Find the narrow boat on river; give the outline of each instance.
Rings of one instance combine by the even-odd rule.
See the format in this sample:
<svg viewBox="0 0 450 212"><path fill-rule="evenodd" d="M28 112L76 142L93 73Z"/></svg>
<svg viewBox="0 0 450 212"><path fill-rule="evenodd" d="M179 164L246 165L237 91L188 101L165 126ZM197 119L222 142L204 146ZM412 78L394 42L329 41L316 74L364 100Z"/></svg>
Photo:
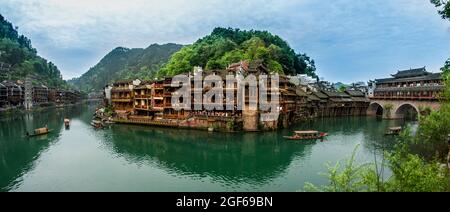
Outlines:
<svg viewBox="0 0 450 212"><path fill-rule="evenodd" d="M392 127L390 128L389 128L387 132L386 131L385 135L399 135L401 133L402 129L402 127Z"/></svg>
<svg viewBox="0 0 450 212"><path fill-rule="evenodd" d="M26 135L28 137L33 137L43 135L45 135L53 131L51 130L47 127L43 127L45 128L39 128L34 130L33 133L31 133L27 132Z"/></svg>
<svg viewBox="0 0 450 212"><path fill-rule="evenodd" d="M284 136L285 139L290 140L311 140L324 139L329 134L322 132L316 131L310 130L312 131L295 131L293 136Z"/></svg>
<svg viewBox="0 0 450 212"><path fill-rule="evenodd" d="M64 124L66 129L70 127L70 119L66 118L64 120Z"/></svg>

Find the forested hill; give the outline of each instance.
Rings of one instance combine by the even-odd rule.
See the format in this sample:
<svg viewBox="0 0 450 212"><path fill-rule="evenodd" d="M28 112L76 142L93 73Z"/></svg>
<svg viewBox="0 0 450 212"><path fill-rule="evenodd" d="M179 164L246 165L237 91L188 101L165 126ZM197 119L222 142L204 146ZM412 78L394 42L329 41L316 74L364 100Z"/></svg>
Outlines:
<svg viewBox="0 0 450 212"><path fill-rule="evenodd" d="M130 49L121 47L116 48L106 55L98 64L91 68L84 74L81 77L69 80L69 83L82 90L88 92L101 90L107 84L120 79L135 79L150 80L163 66L169 59L171 55L180 50L184 46L176 44L166 44L162 45L154 44L145 49L139 48Z"/></svg>
<svg viewBox="0 0 450 212"><path fill-rule="evenodd" d="M182 73L192 71L194 66L201 66L207 70L214 69L225 69L229 64L245 60L257 60L262 59L269 70L276 73L293 75L298 74L307 74L316 78L314 60L310 59L306 54L297 53L281 38L266 31L245 31L237 29L223 28L215 28L211 34L197 41L193 45L184 46L176 44L168 44L162 45L154 44L145 49L131 49L120 47L113 50L104 57L100 62L80 77L70 80L68 82L83 91L89 92L94 91L99 91L107 84L120 79L135 79L150 80L155 77L172 76Z"/></svg>
<svg viewBox="0 0 450 212"><path fill-rule="evenodd" d="M213 69L225 69L229 64L238 62L241 60L250 60L262 59L271 72L289 75L302 74L307 74L316 78L314 61L305 54L296 53L283 39L266 31L257 31L253 30L247 31L238 29L224 28L217 28L209 35L200 39L193 44L186 46L173 55L165 67L158 72L158 76L171 76L185 72L192 71L194 66L200 66L208 70Z"/></svg>
<svg viewBox="0 0 450 212"><path fill-rule="evenodd" d="M32 47L30 39L29 39L23 35L19 35L17 29L0 14L0 82L4 80L22 80L29 74L33 74L39 77L39 82L48 86L55 87L67 87L67 83L63 80L60 72L56 65L37 55L37 50Z"/></svg>

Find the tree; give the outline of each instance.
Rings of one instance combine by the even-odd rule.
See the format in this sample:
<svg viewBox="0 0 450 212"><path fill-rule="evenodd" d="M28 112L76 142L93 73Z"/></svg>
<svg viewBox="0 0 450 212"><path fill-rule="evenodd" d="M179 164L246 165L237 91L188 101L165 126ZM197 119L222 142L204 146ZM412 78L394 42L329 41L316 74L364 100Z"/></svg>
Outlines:
<svg viewBox="0 0 450 212"><path fill-rule="evenodd" d="M343 85L341 85L338 89L339 92L345 92L347 88L347 86Z"/></svg>
<svg viewBox="0 0 450 212"><path fill-rule="evenodd" d="M385 106L384 104L385 113L386 111L386 116L388 119L391 118L392 108L393 110L393 105L391 104L386 104Z"/></svg>
<svg viewBox="0 0 450 212"><path fill-rule="evenodd" d="M442 17L444 19L448 19L450 22L450 1L448 0L429 0L438 8L439 8L438 14L439 13Z"/></svg>
<svg viewBox="0 0 450 212"><path fill-rule="evenodd" d="M12 80L17 80L24 79L29 74L36 74L42 79L41 83L51 86L57 87L66 85L64 80L63 80L60 72L56 65L37 55L37 51L32 47L30 39L23 35L19 35L17 31L17 27L15 27L2 16L0 14L0 52L3 52L0 56L0 62L6 63L11 65L10 72L8 75L7 79ZM5 79L0 79L1 81Z"/></svg>
<svg viewBox="0 0 450 212"><path fill-rule="evenodd" d="M266 31L244 30L228 28L215 28L210 35L204 37L198 40L193 44L185 47L171 57L165 66L158 72L158 76L171 76L185 72L192 71L193 67L198 66L204 67L207 69L225 69L228 65L244 60L262 60L264 64L269 68L271 72L294 75L299 74L307 74L315 77L315 66L314 61L304 54L296 54L294 50L281 38Z"/></svg>

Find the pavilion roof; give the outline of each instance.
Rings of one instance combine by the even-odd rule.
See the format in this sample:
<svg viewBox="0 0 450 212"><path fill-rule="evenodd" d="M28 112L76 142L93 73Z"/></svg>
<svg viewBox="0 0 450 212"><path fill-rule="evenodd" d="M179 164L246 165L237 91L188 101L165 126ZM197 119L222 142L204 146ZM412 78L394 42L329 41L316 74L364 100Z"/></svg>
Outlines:
<svg viewBox="0 0 450 212"><path fill-rule="evenodd" d="M422 76L430 74L430 73L426 71L425 67L423 67L421 68L412 69L399 71L398 70L397 74L392 75L393 77L398 78L402 78L413 77Z"/></svg>
<svg viewBox="0 0 450 212"><path fill-rule="evenodd" d="M376 79L376 83L379 84L386 83L405 82L419 81L428 80L438 80L442 79L442 73L431 73L429 74L420 76L405 78L392 78Z"/></svg>

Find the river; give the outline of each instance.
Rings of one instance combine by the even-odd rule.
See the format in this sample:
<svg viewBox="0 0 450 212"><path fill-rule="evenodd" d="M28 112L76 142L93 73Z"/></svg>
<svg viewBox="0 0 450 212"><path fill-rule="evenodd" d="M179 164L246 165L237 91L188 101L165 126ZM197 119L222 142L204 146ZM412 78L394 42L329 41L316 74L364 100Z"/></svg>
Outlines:
<svg viewBox="0 0 450 212"><path fill-rule="evenodd" d="M379 120L373 117L350 117L317 119L313 122L274 132L254 133L212 133L200 131L125 125L114 125L104 130L95 130L89 125L96 104L86 104L60 109L53 109L12 117L3 117L0 121L0 191L300 191L306 181L319 185L327 184L327 179L319 173L327 172L326 162L335 163L349 156L359 143L357 161L361 163L373 161L376 154L379 159L381 150L389 150L395 143L395 138L383 135L387 127L399 125L398 121ZM324 142L316 141L285 141L283 135L290 135L293 130L314 129L330 133ZM54 131L48 135L32 138L25 138L25 132L47 125ZM72 119L71 128L66 130L63 125L64 116Z"/></svg>

